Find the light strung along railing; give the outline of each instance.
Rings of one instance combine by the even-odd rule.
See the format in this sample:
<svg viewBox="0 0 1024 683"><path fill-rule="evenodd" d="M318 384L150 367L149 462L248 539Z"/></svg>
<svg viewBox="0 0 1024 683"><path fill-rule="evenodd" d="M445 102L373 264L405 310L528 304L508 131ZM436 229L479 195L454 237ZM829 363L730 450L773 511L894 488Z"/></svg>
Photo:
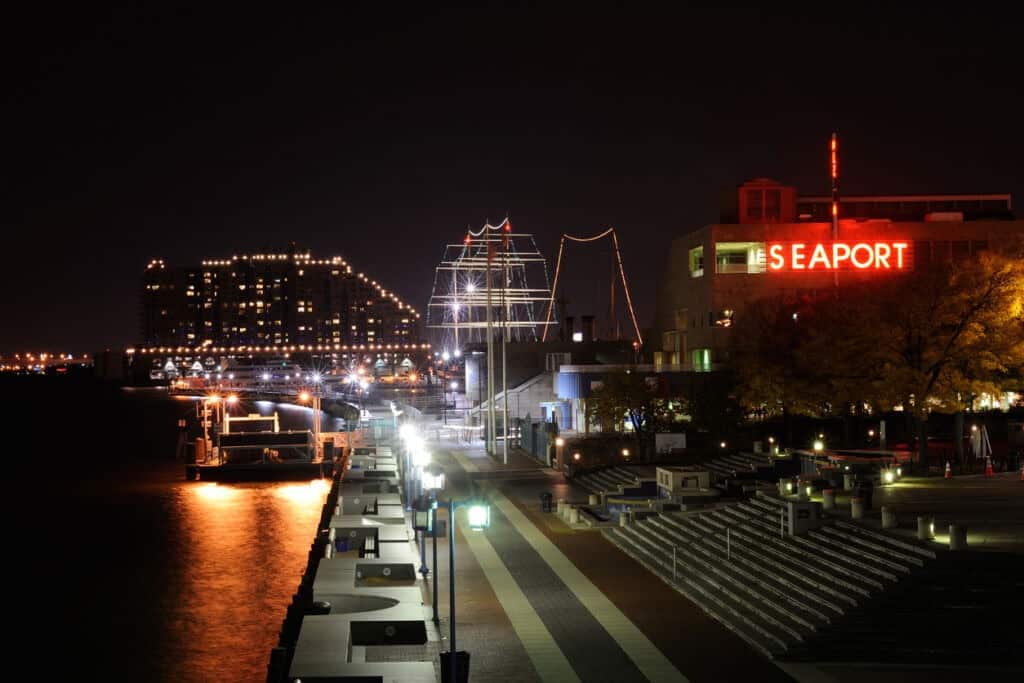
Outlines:
<svg viewBox="0 0 1024 683"><path fill-rule="evenodd" d="M552 319L553 308L559 280L561 266L566 240L581 243L593 242L611 236L617 264L637 342L641 344L643 343L624 270L624 268L616 233L614 228L610 227L601 233L590 237L579 237L563 234L561 238L556 264L555 275L545 323L543 327L542 341L545 341Z"/></svg>

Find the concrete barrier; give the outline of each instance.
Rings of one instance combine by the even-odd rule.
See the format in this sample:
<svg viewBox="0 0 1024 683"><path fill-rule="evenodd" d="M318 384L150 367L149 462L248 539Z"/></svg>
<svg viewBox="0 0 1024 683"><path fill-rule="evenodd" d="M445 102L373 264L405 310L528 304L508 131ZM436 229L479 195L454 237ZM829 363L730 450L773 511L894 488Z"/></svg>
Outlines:
<svg viewBox="0 0 1024 683"><path fill-rule="evenodd" d="M884 505L881 509L881 518L882 528L885 529L896 528L898 525L895 510Z"/></svg>
<svg viewBox="0 0 1024 683"><path fill-rule="evenodd" d="M920 540L931 540L934 536L934 518L930 516L917 516L917 538Z"/></svg>
<svg viewBox="0 0 1024 683"><path fill-rule="evenodd" d="M836 504L836 496L834 488L827 488L823 490L823 509L828 510L834 509Z"/></svg>
<svg viewBox="0 0 1024 683"><path fill-rule="evenodd" d="M952 523L949 527L949 546L950 550L966 550L968 545L967 540L967 527L962 525L953 525Z"/></svg>
<svg viewBox="0 0 1024 683"><path fill-rule="evenodd" d="M865 509L863 497L856 496L851 499L851 517L854 519L859 519L863 518Z"/></svg>
<svg viewBox="0 0 1024 683"><path fill-rule="evenodd" d="M588 505L595 506L599 505L599 496L596 494L590 494L588 498Z"/></svg>

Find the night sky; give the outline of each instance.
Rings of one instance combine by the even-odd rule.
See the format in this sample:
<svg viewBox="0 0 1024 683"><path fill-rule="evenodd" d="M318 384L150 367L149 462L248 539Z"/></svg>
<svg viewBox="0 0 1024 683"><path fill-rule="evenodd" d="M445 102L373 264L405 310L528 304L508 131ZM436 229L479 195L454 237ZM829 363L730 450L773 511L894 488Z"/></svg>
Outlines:
<svg viewBox="0 0 1024 683"><path fill-rule="evenodd" d="M840 132L843 193L1010 192L1024 202L1020 121L1024 103L1018 27L1002 13L964 3L953 16L885 4L784 17L776 4L761 10L638 10L595 4L555 12L544 4L524 9L435 8L379 3L380 11L346 9L324 14L305 6L249 4L238 9L172 8L105 10L34 3L39 13L3 17L2 260L0 264L0 350L92 351L136 342L141 272L152 256L185 265L210 257L284 248L291 240L322 255L339 254L423 311L442 246L473 227L511 215L517 230L534 233L553 263L560 233L591 234L609 225L617 227L642 326L652 323L656 285L670 238L716 220L720 192L752 177L768 176L797 186L804 194L826 194L828 135ZM589 268L582 252L571 271L570 306L577 315L607 304L586 298L607 288L607 268Z"/></svg>

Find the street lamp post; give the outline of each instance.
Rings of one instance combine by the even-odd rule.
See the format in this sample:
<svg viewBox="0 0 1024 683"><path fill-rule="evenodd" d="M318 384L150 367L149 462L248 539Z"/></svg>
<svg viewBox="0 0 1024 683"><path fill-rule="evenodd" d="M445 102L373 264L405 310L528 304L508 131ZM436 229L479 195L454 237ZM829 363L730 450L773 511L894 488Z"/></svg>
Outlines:
<svg viewBox="0 0 1024 683"><path fill-rule="evenodd" d="M432 463L425 468L423 476L423 486L425 490L430 492L431 496L429 515L429 523L432 539L432 565L434 569L432 606L434 623L438 625L439 621L437 606L438 599L437 544L437 493L445 487L445 475L443 469L436 463Z"/></svg>
<svg viewBox="0 0 1024 683"><path fill-rule="evenodd" d="M455 602L455 510L460 507L468 507L467 521L471 529L478 530L490 527L490 505L476 501L464 501L458 502L450 498L448 502L449 518L449 552L450 630L449 660L450 670L450 681L454 683L458 680L457 675L456 620Z"/></svg>

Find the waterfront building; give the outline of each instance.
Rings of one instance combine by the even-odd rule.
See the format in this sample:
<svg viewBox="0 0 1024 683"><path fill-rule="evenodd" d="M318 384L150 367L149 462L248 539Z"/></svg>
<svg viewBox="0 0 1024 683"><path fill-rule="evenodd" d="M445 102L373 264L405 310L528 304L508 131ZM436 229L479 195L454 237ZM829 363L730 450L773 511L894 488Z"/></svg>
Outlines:
<svg viewBox="0 0 1024 683"><path fill-rule="evenodd" d="M376 368L378 373L397 367L408 368L420 364L421 356L426 358L428 346L422 342L419 313L382 284L363 273L357 272L341 256L321 259L294 250L287 253L247 254L201 261L199 265L171 266L160 258L148 262L143 277L140 341L129 355L149 355L146 365L152 377L163 379L186 374L195 366L209 374L211 368L228 365L219 359L257 355L276 357L298 354L325 354Z"/></svg>
<svg viewBox="0 0 1024 683"><path fill-rule="evenodd" d="M818 296L840 285L878 277L898 277L934 262L964 259L986 248L995 250L1024 235L1024 221L1014 218L1009 194L854 196L842 198L833 236L832 197L800 197L794 188L763 178L744 183L724 200L719 222L673 239L660 286L655 324L658 333L653 350L654 363L696 371L710 371L726 364L732 324L752 301L773 296L792 301Z"/></svg>
<svg viewBox="0 0 1024 683"><path fill-rule="evenodd" d="M419 342L419 313L380 283L356 271L342 258L316 259L307 252L281 254L257 254L202 261L199 266L170 267L161 258L149 262L144 273L141 342L142 347L247 346L405 344Z"/></svg>

